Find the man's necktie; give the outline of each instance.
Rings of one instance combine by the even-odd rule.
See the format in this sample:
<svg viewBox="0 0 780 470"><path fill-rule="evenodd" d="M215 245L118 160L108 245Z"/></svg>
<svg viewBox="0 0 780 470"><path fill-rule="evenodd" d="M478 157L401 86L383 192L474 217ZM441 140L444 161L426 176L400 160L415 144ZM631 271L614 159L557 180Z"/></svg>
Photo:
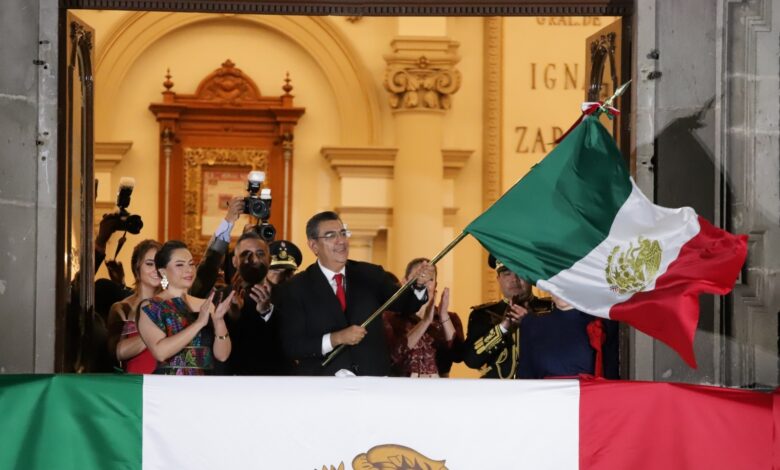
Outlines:
<svg viewBox="0 0 780 470"><path fill-rule="evenodd" d="M346 308L346 302L345 291L343 281L344 275L340 273L336 273L333 278L336 283L336 295L341 305L343 312Z"/></svg>

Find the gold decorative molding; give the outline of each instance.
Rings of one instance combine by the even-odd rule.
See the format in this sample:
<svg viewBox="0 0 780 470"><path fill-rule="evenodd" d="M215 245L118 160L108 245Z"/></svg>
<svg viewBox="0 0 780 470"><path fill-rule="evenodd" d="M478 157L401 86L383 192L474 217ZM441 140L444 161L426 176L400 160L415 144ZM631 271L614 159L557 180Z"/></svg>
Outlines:
<svg viewBox="0 0 780 470"><path fill-rule="evenodd" d="M320 66L336 96L336 112L341 124L340 142L352 145L374 145L382 141L381 106L374 88L374 80L352 44L332 19L326 17L302 15L236 15L228 17L212 13L192 13L184 15L175 12L153 11L139 11L127 14L104 39L96 51L96 82L102 85L96 88L95 110L96 124L111 115L112 97L117 95L129 72L140 57L158 44L160 39L174 32L187 28L198 27L216 19L273 31L307 52ZM99 139L103 130L98 126L96 130Z"/></svg>
<svg viewBox="0 0 780 470"><path fill-rule="evenodd" d="M371 207L349 206L341 206L334 209L340 216L343 222L347 224L350 230L359 230L364 231L369 230L374 231L374 237L379 230L386 229L392 225L392 217L393 209L388 207Z"/></svg>
<svg viewBox="0 0 780 470"><path fill-rule="evenodd" d="M391 42L392 53L384 56L387 63L384 84L385 89L390 93L389 100L390 107L395 110L412 110L441 111L451 109L451 97L460 87L462 74L454 67L461 58L457 55L458 43L447 38L423 37L398 37Z"/></svg>
<svg viewBox="0 0 780 470"><path fill-rule="evenodd" d="M444 169L444 179L455 179L459 173L465 166L474 151L472 150L443 149L442 153Z"/></svg>
<svg viewBox="0 0 780 470"><path fill-rule="evenodd" d="M95 216L93 219L95 225L99 224L102 214L113 209L114 205L112 181L112 174L114 169L121 161L133 145L133 141L116 141L112 142L94 142L94 176L98 185L98 190L95 196Z"/></svg>
<svg viewBox="0 0 780 470"><path fill-rule="evenodd" d="M260 90L251 78L244 74L242 70L236 67L232 61L228 59L216 70L200 82L195 95L198 99L223 102L233 105L240 104L241 101L256 101L260 100L261 96Z"/></svg>
<svg viewBox="0 0 780 470"><path fill-rule="evenodd" d="M116 141L112 142L95 142L94 145L95 171L110 171L118 164L131 148L134 143L131 141Z"/></svg>
<svg viewBox="0 0 780 470"><path fill-rule="evenodd" d="M484 79L483 87L484 93L483 150L483 210L489 207L501 196L502 150L502 122L503 112L502 108L503 90L503 19L499 17L485 17L483 35ZM487 301L499 298L499 294L494 271L487 266L487 253L483 251L482 261L483 269L483 300Z"/></svg>
<svg viewBox="0 0 780 470"><path fill-rule="evenodd" d="M392 178L398 148L368 147L322 147L320 153L329 163L336 172L340 178L351 177L369 177ZM466 164L475 151L471 150L450 149L442 149L444 178L455 178Z"/></svg>
<svg viewBox="0 0 780 470"><path fill-rule="evenodd" d="M340 178L351 177L393 178L394 161L397 153L397 148L367 147L323 147L319 153L329 162Z"/></svg>
<svg viewBox="0 0 780 470"><path fill-rule="evenodd" d="M392 221L393 209L388 207L339 206L334 209L340 216L345 224L353 231L372 231L374 237L381 230L387 229L392 226ZM445 207L442 214L444 219L444 225L448 227L454 227L456 223L456 216L459 208L454 207Z"/></svg>
<svg viewBox="0 0 780 470"><path fill-rule="evenodd" d="M195 256L200 256L205 251L209 238L202 235L202 177L204 167L214 166L223 167L243 167L249 170L266 171L268 166L268 152L262 149L250 148L223 148L195 147L183 149L185 166L184 197L185 204L184 217L184 241Z"/></svg>

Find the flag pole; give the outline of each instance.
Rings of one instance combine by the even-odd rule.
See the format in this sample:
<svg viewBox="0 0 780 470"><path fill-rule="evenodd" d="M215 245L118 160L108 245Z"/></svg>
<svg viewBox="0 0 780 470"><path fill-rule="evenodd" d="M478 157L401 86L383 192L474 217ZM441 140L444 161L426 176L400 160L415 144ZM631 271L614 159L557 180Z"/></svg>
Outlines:
<svg viewBox="0 0 780 470"><path fill-rule="evenodd" d="M368 318L359 326L365 328L378 317L417 280L417 275L410 279ZM466 231L462 232L441 251L435 257L431 259L430 264L435 265L464 238L469 234ZM333 359L337 355L347 346L343 344L332 351L322 364L323 367L328 365Z"/></svg>
<svg viewBox="0 0 780 470"><path fill-rule="evenodd" d="M614 101L624 93L630 84L632 80L630 79L623 84L615 91L613 95L606 100L599 108L602 112L606 112L608 107L612 107L614 105Z"/></svg>

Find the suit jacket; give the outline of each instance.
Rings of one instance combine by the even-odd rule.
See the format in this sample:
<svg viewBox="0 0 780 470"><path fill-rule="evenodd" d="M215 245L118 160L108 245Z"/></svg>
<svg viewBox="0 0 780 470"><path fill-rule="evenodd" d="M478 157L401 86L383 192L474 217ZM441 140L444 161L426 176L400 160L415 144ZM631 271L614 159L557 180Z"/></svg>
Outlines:
<svg viewBox="0 0 780 470"><path fill-rule="evenodd" d="M322 335L343 329L351 325L359 325L396 292L397 288L381 266L368 263L349 260L345 268L346 311L342 311L340 304L329 282L316 262L279 287L278 296L274 301L280 321L282 343L285 354L294 362L293 371L299 375L332 375L341 369L347 369L359 375L385 376L390 374L389 356L381 317L367 327L368 333L359 344L347 347L326 366L322 367ZM423 304L425 300L419 300L410 288L388 308L404 314L415 313Z"/></svg>
<svg viewBox="0 0 780 470"><path fill-rule="evenodd" d="M274 311L268 321L264 320L256 310L256 303L245 291L243 302L243 306L237 318L227 314L225 319L232 343L232 351L227 363L223 365L224 369L219 371L225 374L244 375L281 376L290 374L290 365L282 350L279 334L279 313ZM226 287L223 291L223 297L228 295L233 287Z"/></svg>

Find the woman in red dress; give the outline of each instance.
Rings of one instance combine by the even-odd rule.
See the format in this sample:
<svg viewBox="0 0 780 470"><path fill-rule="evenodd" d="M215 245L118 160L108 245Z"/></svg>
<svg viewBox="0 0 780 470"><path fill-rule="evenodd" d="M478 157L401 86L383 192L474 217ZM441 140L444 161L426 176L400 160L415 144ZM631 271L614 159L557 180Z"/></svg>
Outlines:
<svg viewBox="0 0 780 470"><path fill-rule="evenodd" d="M108 318L109 342L110 353L115 356L124 370L129 373L144 374L150 374L155 370L157 362L149 351L138 333L136 322L139 304L144 300L154 297L160 290L160 283L161 279L155 265L154 258L161 246L159 242L149 239L141 242L134 248L131 259L132 271L135 278L135 289L133 295L112 305Z"/></svg>

